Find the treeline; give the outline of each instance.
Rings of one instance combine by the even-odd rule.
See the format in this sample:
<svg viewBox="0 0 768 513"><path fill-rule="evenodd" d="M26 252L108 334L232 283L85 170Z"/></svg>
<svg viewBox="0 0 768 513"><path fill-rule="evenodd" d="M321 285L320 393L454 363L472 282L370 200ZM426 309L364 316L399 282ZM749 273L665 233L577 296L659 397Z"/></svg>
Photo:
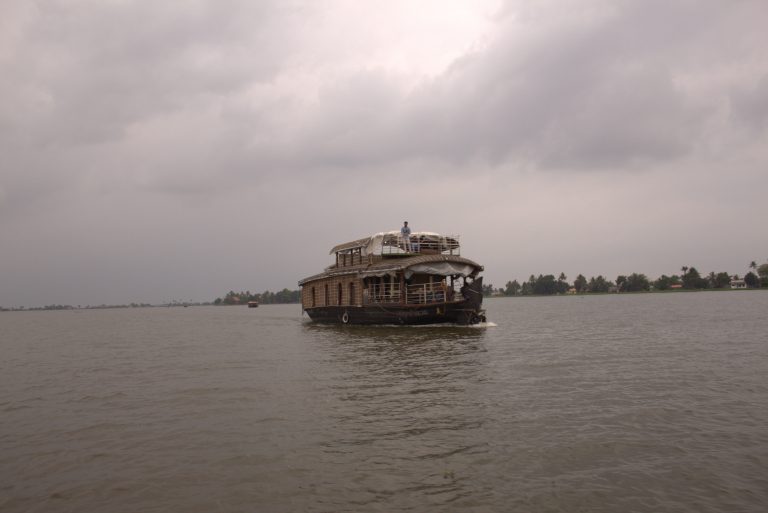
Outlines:
<svg viewBox="0 0 768 513"><path fill-rule="evenodd" d="M131 303L129 304L109 305L105 304L97 305L77 306L66 304L53 304L40 307L24 307L24 306L9 308L0 307L0 311L39 311L62 310L95 309L109 309L149 307L153 307L154 305L147 303Z"/></svg>
<svg viewBox="0 0 768 513"><path fill-rule="evenodd" d="M572 293L613 293L674 290L679 289L692 290L715 289L731 289L733 284L743 282L745 288L768 288L768 263L759 266L753 261L750 265L751 270L742 278L725 272L711 272L704 276L694 267L685 266L681 268L682 274L663 275L652 281L645 274L637 273L626 275L619 275L613 282L601 275L588 279L580 273L573 282L569 283L565 274L561 273L557 278L553 275L531 275L527 281L520 283L516 280L507 282L504 288L495 289L492 285L483 285L484 295L491 296L550 295Z"/></svg>
<svg viewBox="0 0 768 513"><path fill-rule="evenodd" d="M217 298L213 303L216 305L237 305L246 304L251 301L256 301L262 304L276 304L299 303L301 298L301 294L299 290L290 290L286 288L281 291L275 292L265 291L261 293L251 293L250 291L240 292L230 291L222 298Z"/></svg>

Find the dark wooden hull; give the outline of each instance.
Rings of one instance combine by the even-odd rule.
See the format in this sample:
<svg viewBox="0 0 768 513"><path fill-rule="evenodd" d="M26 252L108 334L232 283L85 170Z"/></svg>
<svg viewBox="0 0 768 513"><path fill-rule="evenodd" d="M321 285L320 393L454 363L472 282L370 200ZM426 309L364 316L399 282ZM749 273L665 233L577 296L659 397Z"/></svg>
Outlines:
<svg viewBox="0 0 768 513"><path fill-rule="evenodd" d="M484 310L481 309L482 303L482 279L477 279L462 292L466 300L455 302L413 305L387 304L374 304L362 306L351 306L347 305L306 308L306 312L312 320L319 323L365 325L387 324L404 325L421 325L447 323L463 325L475 324L485 321Z"/></svg>
<svg viewBox="0 0 768 513"><path fill-rule="evenodd" d="M415 325L446 323L465 324L463 325L474 324L482 321L483 312L468 307L463 303L425 305L421 306L373 305L359 307L351 306L336 306L309 308L305 311L313 321L320 323L367 325L380 324L392 324Z"/></svg>

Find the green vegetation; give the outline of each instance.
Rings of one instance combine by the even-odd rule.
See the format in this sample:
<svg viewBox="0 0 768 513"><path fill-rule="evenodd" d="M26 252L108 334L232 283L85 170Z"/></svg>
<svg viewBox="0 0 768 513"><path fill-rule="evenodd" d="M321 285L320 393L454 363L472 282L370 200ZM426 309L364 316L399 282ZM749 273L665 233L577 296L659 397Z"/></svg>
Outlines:
<svg viewBox="0 0 768 513"><path fill-rule="evenodd" d="M150 307L156 306L148 303L131 303L129 304L109 305L105 304L97 305L89 305L83 306L79 305L75 306L71 305L53 304L40 307L30 307L28 308L23 306L10 308L6 308L0 307L0 311L41 311L58 310L97 309L139 308ZM188 306L193 303L185 304L180 303L173 305L162 305L165 306Z"/></svg>
<svg viewBox="0 0 768 513"><path fill-rule="evenodd" d="M299 290L289 290L286 288L281 291L273 293L267 290L261 293L251 293L250 291L240 292L230 291L222 298L218 298L212 303L216 305L244 305L251 301L256 301L260 304L276 304L299 303L301 298L301 294Z"/></svg>
<svg viewBox="0 0 768 513"><path fill-rule="evenodd" d="M561 272L557 280L553 274L530 276L528 280L521 284L516 280L508 281L504 288L495 289L491 284L483 286L484 296L513 296L571 294L600 293L653 292L681 290L724 290L733 288L731 284L739 281L739 275L731 275L727 272L712 272L704 276L693 266L681 266L681 275L675 274L669 275L663 274L652 282L645 274L635 273L627 275L620 275L612 282L601 275L587 280L585 276L579 274L572 284L568 283L566 275ZM745 288L768 288L768 263L758 266L753 260L749 266L751 270L743 278Z"/></svg>
<svg viewBox="0 0 768 513"><path fill-rule="evenodd" d="M760 279L760 287L768 287L768 263L760 265L757 269L757 273Z"/></svg>

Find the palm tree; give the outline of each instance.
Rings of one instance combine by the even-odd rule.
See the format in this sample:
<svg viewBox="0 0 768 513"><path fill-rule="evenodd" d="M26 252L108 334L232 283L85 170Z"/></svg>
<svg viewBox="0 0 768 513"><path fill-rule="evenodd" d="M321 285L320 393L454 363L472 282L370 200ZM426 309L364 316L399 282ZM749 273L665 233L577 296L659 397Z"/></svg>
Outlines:
<svg viewBox="0 0 768 513"><path fill-rule="evenodd" d="M753 271L757 269L757 265L755 261L751 261L749 268L753 270Z"/></svg>
<svg viewBox="0 0 768 513"><path fill-rule="evenodd" d="M687 272L689 268L688 266L682 266L681 269L683 273L684 276Z"/></svg>

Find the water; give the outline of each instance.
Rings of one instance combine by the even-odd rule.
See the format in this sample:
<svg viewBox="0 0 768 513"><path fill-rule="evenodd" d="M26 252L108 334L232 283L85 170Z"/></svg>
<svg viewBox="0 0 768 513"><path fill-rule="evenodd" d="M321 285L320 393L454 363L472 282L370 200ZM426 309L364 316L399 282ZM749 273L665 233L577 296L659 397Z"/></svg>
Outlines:
<svg viewBox="0 0 768 513"><path fill-rule="evenodd" d="M768 504L768 335L765 325L768 293L740 292L506 299L486 301L492 327L328 327L303 323L297 306L160 308L154 309L47 312L7 312L0 314L0 502L1 512L205 512L507 511L763 512Z"/></svg>

